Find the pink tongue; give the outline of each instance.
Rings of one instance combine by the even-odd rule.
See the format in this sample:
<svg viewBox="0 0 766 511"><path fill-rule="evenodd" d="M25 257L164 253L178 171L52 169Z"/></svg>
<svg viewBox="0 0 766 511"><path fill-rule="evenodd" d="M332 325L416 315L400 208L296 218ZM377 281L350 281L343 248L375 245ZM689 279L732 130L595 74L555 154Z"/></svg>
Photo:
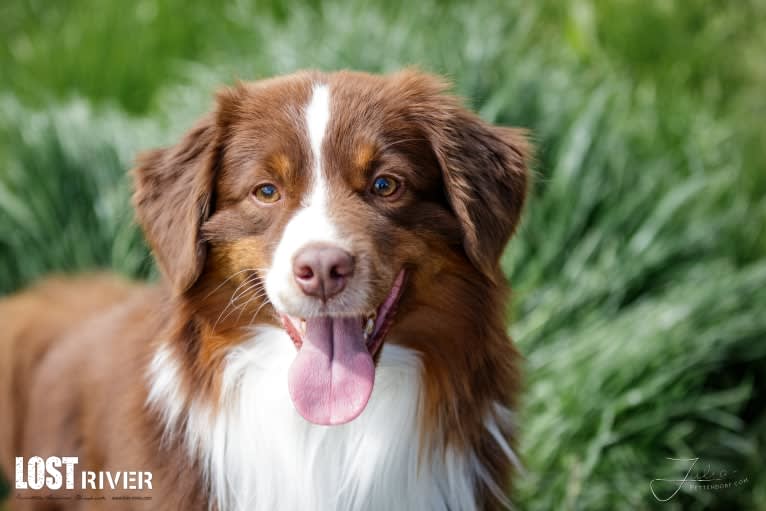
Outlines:
<svg viewBox="0 0 766 511"><path fill-rule="evenodd" d="M353 420L363 411L369 399L373 385L375 371L373 361L364 340L361 317L343 318L317 317L306 319L306 332L302 340L302 345L289 369L288 382L289 391L296 409L307 421L322 425L337 425Z"/></svg>

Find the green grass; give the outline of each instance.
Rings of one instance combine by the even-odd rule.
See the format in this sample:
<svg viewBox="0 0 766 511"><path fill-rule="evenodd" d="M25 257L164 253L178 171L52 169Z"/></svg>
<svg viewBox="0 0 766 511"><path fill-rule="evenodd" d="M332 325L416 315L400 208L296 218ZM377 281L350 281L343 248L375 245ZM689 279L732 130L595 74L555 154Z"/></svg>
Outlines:
<svg viewBox="0 0 766 511"><path fill-rule="evenodd" d="M211 12L204 2L74 2L17 2L0 7L0 27L7 40L0 53L0 292L11 292L46 272L108 267L140 278L152 274L151 262L130 216L126 172L136 151L172 141L207 107L216 84L239 78L256 78L304 67L385 71L412 64L451 76L458 90L488 121L531 127L538 147L536 187L521 229L502 261L515 290L509 328L526 357L526 393L519 421L527 474L518 480L517 507L527 510L766 509L766 412L766 170L763 87L766 83L766 3L760 0L738 2L605 0L531 3L488 1L469 6L458 2L320 3L232 3ZM648 488L651 479L684 474L666 458L698 457L711 470L736 471L750 481L739 489L682 492L667 503L657 502Z"/></svg>

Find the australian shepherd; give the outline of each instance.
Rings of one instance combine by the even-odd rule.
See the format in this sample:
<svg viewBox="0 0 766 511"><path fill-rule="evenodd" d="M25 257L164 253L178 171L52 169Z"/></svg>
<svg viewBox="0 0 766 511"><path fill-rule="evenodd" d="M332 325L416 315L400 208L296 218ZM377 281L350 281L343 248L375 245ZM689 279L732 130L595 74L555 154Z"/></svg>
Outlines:
<svg viewBox="0 0 766 511"><path fill-rule="evenodd" d="M135 212L163 276L157 285L132 284L106 275L50 279L0 303L0 463L11 484L11 509L298 510L481 510L508 507L511 478L520 464L514 451L516 399L520 384L519 356L507 334L507 283L498 261L520 217L527 187L528 146L523 130L489 125L464 107L442 79L412 69L383 76L352 72L305 72L226 88L218 93L214 108L173 146L141 155L133 172ZM61 484L63 457L77 462L73 487ZM94 485L90 475L106 473L111 483ZM121 472L134 485L112 484ZM136 472L144 486L135 491Z"/></svg>

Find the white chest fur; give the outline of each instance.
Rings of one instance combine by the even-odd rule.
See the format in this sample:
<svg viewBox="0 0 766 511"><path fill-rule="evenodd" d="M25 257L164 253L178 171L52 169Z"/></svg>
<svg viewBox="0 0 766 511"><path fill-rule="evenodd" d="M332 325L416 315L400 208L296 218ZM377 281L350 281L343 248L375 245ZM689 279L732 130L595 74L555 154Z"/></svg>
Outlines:
<svg viewBox="0 0 766 511"><path fill-rule="evenodd" d="M188 413L178 409L178 387L173 384L178 366L166 350L158 350L150 370L151 388L150 403L164 411L168 424L174 424L187 413L185 433L191 456L200 456L214 498L220 510L418 510L475 509L474 483L484 472L472 453L445 452L419 458L421 440L418 427L422 369L418 355L410 350L390 344L384 345L378 366L373 394L364 412L356 420L341 426L319 426L308 423L294 411L287 389L287 371L295 355L293 344L282 330L268 327L255 330L252 340L232 350L227 356L222 389L222 405L215 416L192 401Z"/></svg>

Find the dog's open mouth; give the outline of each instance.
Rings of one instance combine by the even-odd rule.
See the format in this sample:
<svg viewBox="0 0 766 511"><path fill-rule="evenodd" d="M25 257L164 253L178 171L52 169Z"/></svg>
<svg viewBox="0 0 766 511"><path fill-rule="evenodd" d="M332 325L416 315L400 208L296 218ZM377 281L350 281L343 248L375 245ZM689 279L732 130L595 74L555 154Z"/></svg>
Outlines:
<svg viewBox="0 0 766 511"><path fill-rule="evenodd" d="M296 409L306 420L319 425L334 425L346 423L356 418L365 408L372 391L375 375L374 356L380 348L393 320L404 286L406 271L400 270L386 298L376 309L365 315L345 317L325 316L312 317L304 319L282 314L281 319L285 329L299 351L289 370L288 383L290 394Z"/></svg>

